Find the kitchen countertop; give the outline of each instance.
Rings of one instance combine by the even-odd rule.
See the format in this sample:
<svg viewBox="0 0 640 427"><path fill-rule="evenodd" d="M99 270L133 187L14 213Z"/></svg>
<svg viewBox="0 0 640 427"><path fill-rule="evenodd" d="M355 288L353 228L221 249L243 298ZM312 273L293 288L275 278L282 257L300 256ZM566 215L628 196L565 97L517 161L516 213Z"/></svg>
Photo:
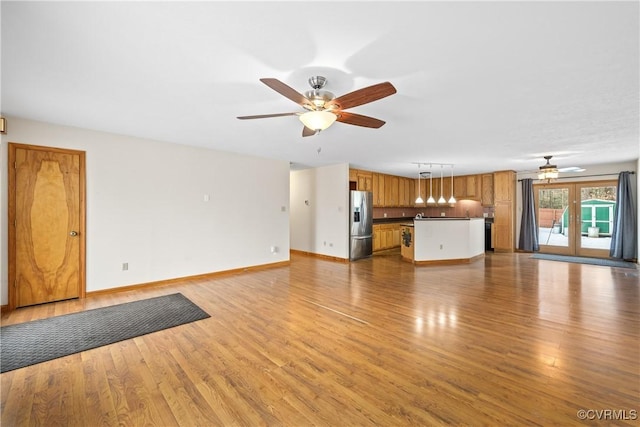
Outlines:
<svg viewBox="0 0 640 427"><path fill-rule="evenodd" d="M394 218L373 218L373 224L395 223L402 223L409 222L415 220L461 220L482 219L488 222L493 222L493 217L482 218L484 217L425 217L421 218L407 217L396 217ZM406 225L412 225L407 223Z"/></svg>
<svg viewBox="0 0 640 427"><path fill-rule="evenodd" d="M415 218L413 219L419 221L424 220L466 220L479 219L483 219L485 218L469 217L425 217L421 218Z"/></svg>
<svg viewBox="0 0 640 427"><path fill-rule="evenodd" d="M396 217L392 218L374 218L373 221L374 224L392 223L396 223L400 222L409 221L413 220L413 217Z"/></svg>

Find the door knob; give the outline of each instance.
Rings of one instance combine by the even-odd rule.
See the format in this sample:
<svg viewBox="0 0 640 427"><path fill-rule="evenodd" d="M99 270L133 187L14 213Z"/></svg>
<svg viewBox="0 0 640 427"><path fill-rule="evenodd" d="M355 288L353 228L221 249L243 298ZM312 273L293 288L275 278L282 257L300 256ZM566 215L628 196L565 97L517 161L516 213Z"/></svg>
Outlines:
<svg viewBox="0 0 640 427"><path fill-rule="evenodd" d="M71 237L72 235L73 237L78 236L78 232L76 231L72 231L69 233Z"/></svg>

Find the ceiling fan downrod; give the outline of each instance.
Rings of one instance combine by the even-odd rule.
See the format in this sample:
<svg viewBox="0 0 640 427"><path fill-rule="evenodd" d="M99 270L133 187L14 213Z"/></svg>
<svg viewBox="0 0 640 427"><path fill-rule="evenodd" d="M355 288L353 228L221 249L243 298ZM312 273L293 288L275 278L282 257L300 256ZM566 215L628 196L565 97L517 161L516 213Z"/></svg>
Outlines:
<svg viewBox="0 0 640 427"><path fill-rule="evenodd" d="M313 89L309 91L305 92L305 96L313 105L316 111L321 111L325 109L325 104L334 99L335 99L335 95L328 91L320 90L325 86L327 82L326 78L322 76L313 76L308 79L308 82Z"/></svg>

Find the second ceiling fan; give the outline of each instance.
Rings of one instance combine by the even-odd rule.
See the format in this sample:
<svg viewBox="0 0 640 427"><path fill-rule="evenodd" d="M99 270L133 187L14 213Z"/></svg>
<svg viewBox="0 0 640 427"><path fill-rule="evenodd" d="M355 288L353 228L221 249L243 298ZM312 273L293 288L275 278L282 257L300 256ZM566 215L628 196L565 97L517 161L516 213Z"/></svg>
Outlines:
<svg viewBox="0 0 640 427"><path fill-rule="evenodd" d="M395 87L389 82L380 83L351 92L336 98L334 94L322 89L327 84L327 78L320 76L315 76L308 79L312 90L307 91L304 95L275 78L264 78L259 80L282 95L303 107L307 111L236 117L241 120L290 116L298 116L304 125L302 135L304 137L314 135L327 128L336 121L352 125L373 128L379 128L384 125L384 121L371 117L344 111L344 110L375 101L396 93Z"/></svg>

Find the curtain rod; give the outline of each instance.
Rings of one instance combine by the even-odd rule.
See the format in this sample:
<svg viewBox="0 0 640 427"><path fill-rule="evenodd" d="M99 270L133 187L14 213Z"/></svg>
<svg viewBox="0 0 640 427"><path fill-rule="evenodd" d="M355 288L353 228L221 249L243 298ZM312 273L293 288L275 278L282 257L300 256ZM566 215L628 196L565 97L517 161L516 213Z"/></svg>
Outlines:
<svg viewBox="0 0 640 427"><path fill-rule="evenodd" d="M596 174L588 175L568 176L555 178L554 180L563 179L571 179L587 177L611 176L619 175L619 173L609 173L605 174ZM635 174L635 172L633 171L624 171L622 172L627 172L631 174ZM545 181L545 179L534 179L540 181ZM516 181L521 182L524 178L523 179L519 179Z"/></svg>

